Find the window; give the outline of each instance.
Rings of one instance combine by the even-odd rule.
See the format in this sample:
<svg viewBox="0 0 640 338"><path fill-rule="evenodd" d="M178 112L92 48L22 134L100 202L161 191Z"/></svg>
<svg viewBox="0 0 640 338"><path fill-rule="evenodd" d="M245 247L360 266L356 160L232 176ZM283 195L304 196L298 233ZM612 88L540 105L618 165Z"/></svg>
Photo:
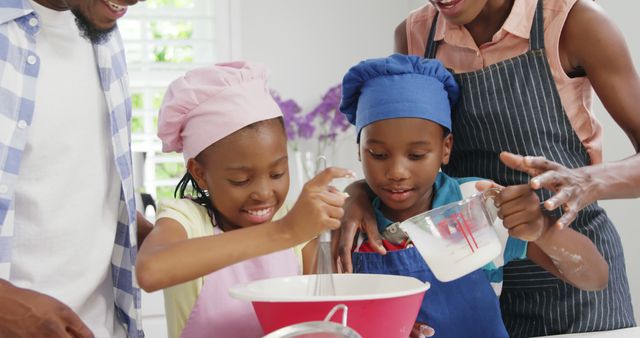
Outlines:
<svg viewBox="0 0 640 338"><path fill-rule="evenodd" d="M132 147L134 154L135 182L138 192L145 192L156 198L171 197L178 181L185 172L181 154L162 154L161 144L156 135L157 127L157 115L166 88L170 82L188 70L198 66L229 59L230 51L230 0L147 0L130 8L128 14L118 23L124 41L129 69L133 109L132 124Z"/></svg>

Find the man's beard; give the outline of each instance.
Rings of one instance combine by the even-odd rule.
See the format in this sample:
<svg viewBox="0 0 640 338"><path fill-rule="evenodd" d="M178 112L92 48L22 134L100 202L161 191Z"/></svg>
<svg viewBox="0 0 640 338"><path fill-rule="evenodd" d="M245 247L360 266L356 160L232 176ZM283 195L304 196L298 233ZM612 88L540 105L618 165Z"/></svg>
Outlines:
<svg viewBox="0 0 640 338"><path fill-rule="evenodd" d="M81 36L89 40L94 44L101 44L109 40L109 36L112 31L116 28L116 25L108 29L104 30L99 29L94 26L80 11L76 9L71 10L75 17L76 24L80 31Z"/></svg>

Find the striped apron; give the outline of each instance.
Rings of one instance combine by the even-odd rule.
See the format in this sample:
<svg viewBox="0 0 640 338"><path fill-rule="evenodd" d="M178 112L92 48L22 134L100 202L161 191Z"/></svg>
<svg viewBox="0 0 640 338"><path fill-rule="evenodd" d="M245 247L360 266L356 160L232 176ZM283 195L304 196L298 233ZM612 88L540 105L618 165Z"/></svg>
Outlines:
<svg viewBox="0 0 640 338"><path fill-rule="evenodd" d="M508 168L501 163L498 156L501 151L509 151L520 155L543 156L570 168L575 168L590 165L590 158L573 129L562 106L545 53L542 4L539 0L533 21L528 52L524 54L489 66L477 71L455 75L463 94L453 115L454 143L450 163L442 169L452 177L482 177L491 179L503 185L527 184L529 177L525 174ZM591 239L609 264L609 282L606 290L593 292L582 291L558 279L529 260L510 262L504 269L504 285L500 300L505 325L512 337L527 337L540 335L607 330L635 326L621 242L618 233L602 208L594 203L584 208L570 226ZM438 45L433 39L437 20L435 16L426 46L425 57L434 59ZM541 200L549 199L551 192L539 191Z"/></svg>

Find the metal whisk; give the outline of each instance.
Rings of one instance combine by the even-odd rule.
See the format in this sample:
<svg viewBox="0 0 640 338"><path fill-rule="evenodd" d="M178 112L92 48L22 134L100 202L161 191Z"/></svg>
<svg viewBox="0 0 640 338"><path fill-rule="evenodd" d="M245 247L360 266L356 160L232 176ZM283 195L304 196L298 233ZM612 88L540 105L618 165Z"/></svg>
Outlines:
<svg viewBox="0 0 640 338"><path fill-rule="evenodd" d="M315 285L313 294L317 296L331 296L335 295L335 287L332 272L333 274L333 258L331 248L331 231L325 231L318 236L318 243L316 271ZM327 167L327 160L325 156L318 156L316 163L316 173L318 173Z"/></svg>

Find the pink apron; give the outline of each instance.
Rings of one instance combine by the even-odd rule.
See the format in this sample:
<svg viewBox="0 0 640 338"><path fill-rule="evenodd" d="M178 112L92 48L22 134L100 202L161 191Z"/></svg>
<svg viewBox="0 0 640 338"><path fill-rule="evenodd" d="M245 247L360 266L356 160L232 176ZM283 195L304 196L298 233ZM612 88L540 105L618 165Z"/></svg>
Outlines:
<svg viewBox="0 0 640 338"><path fill-rule="evenodd" d="M218 338L256 338L264 335L250 302L234 299L228 293L229 288L253 281L267 278L298 275L300 274L299 262L292 248L282 251L258 257L232 265L207 275L204 280L204 284L184 329L181 334L181 338L200 338L205 337ZM222 232L216 227L213 234L218 234Z"/></svg>

